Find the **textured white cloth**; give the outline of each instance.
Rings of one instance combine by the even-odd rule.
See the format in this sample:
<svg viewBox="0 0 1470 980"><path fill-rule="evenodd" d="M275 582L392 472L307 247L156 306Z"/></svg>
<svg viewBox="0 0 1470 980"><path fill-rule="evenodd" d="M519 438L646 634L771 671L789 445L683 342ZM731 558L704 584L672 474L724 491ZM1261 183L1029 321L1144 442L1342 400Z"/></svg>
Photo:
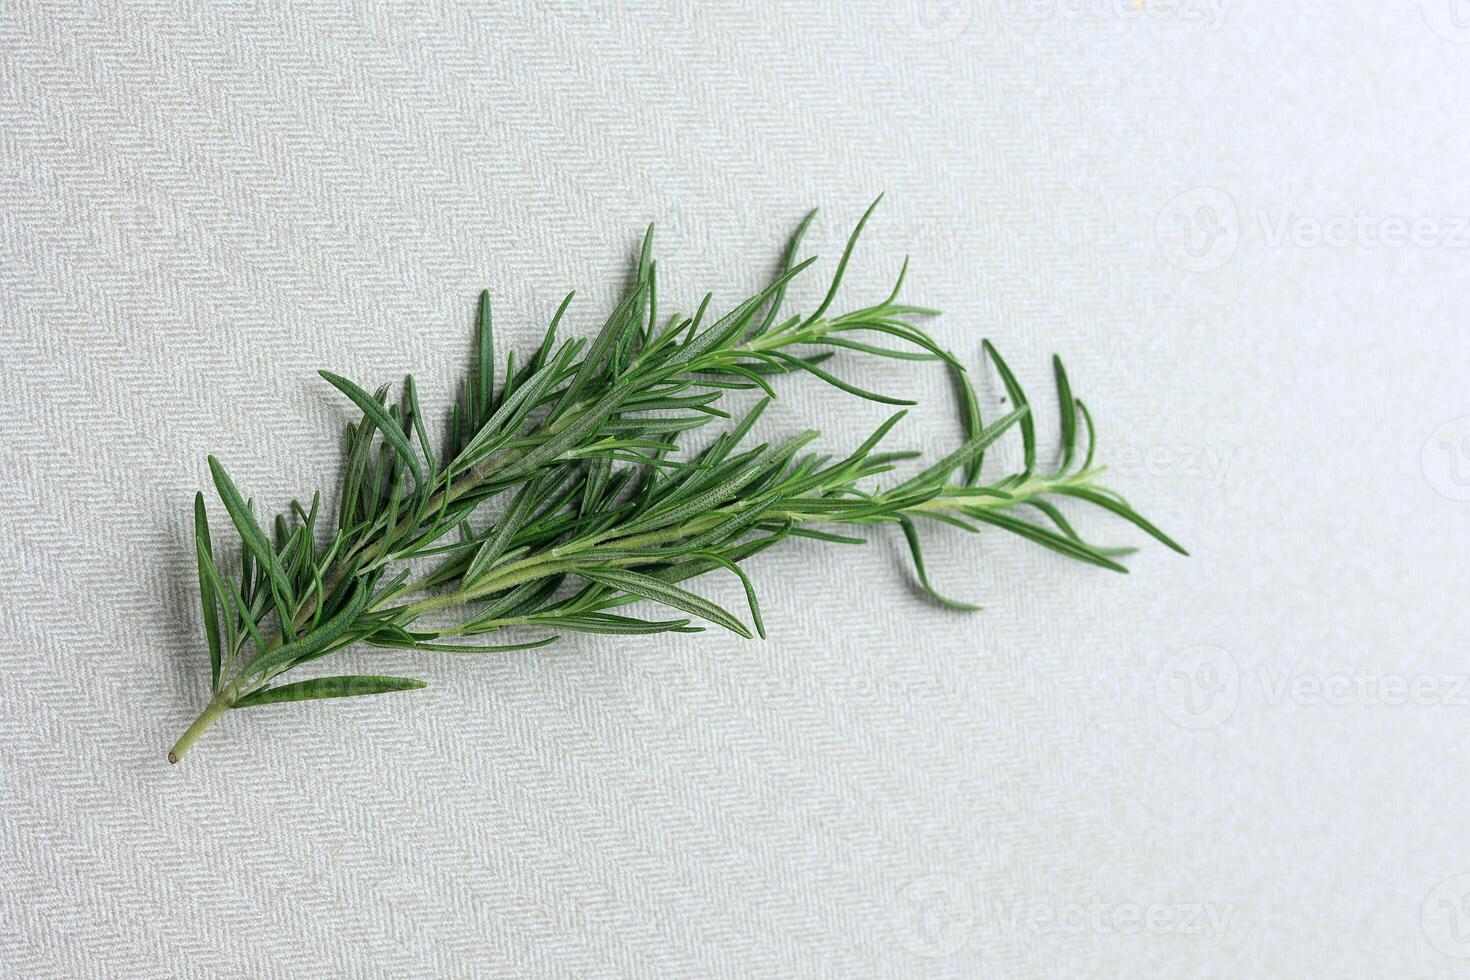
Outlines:
<svg viewBox="0 0 1470 980"><path fill-rule="evenodd" d="M1470 547L1467 358L1470 48L1450 5L1053 0L817 3L10 3L0 9L0 374L7 408L0 424L0 973L17 977L955 977L1434 976L1462 969L1470 745L1464 572ZM342 666L428 678L416 694L245 711L224 719L178 768L163 753L204 702L207 669L195 597L190 501L213 451L268 511L334 480L346 403L313 373L324 366L375 386L414 371L438 413L468 363L473 296L490 287L504 343L532 344L567 288L579 288L572 329L596 327L652 218L666 302L727 304L762 283L806 207L825 208L808 241L828 272L848 228L877 191L887 191L843 294L851 305L878 299L911 252L910 298L945 309L933 330L978 365L981 337L993 337L1035 395L1042 432L1054 438L1048 355L1060 351L1097 420L1111 483L1194 551L1180 559L1115 521L1083 519L1102 541L1145 544L1123 577L1077 565L1002 535L931 531L930 572L949 592L987 605L974 617L939 610L918 597L901 543L883 534L863 550L795 543L751 563L771 638L587 639L481 662L352 652ZM893 440L940 453L958 434L938 369L848 360L854 380L923 397ZM798 378L763 424L774 435L814 418L834 449L852 445L887 412ZM738 607L738 586L716 579L707 594ZM811 277L793 295L809 306L823 285Z"/></svg>

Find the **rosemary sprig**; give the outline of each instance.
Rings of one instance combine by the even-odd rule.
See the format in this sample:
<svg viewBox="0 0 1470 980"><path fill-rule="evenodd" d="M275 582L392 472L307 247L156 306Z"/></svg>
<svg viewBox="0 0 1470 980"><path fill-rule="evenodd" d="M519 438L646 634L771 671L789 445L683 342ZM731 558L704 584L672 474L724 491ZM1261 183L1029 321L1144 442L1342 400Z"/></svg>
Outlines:
<svg viewBox="0 0 1470 980"><path fill-rule="evenodd" d="M485 653L542 647L566 632L621 634L699 631L696 618L751 637L743 620L680 584L708 572L728 572L742 582L754 631L765 636L757 596L739 563L790 536L859 544L841 525L897 524L909 545L921 586L942 605L975 610L934 590L923 563L918 524L931 520L973 532L996 527L1088 564L1119 571L1126 549L1101 548L1084 541L1056 504L1071 497L1119 515L1178 552L1184 550L1096 480L1093 420L1054 359L1061 412L1061 460L1050 472L1039 469L1034 421L1022 387L992 345L983 348L1007 390L1012 411L987 425L965 368L913 321L937 311L898 302L907 263L884 301L844 313L832 313L848 262L876 200L853 232L822 302L808 315L781 315L786 287L815 260L796 261L810 213L796 230L781 274L766 288L716 320L707 294L693 315L661 319L651 229L645 237L633 283L593 340L557 338L571 295L559 307L541 344L523 364L510 353L497 373L489 297L480 296L476 363L451 418L447 450L434 452L411 376L392 401L386 386L371 394L345 378L321 371L362 413L346 430L346 465L333 532L321 543L321 494L274 517L269 535L218 460L208 461L220 499L243 544L239 577L227 576L217 565L202 493L195 497L196 537L203 619L211 666L211 701L168 753L173 763L227 710L264 704L409 690L424 682L400 677L339 675L281 684L283 674L355 644L450 653ZM968 437L960 447L912 477L882 488L872 481L918 453L878 451L904 412L897 412L851 453L839 458L804 452L819 434L809 431L775 444L750 445L752 431L781 376L804 371L858 398L902 406L912 402L856 387L822 366L838 350L869 356L944 363L960 385ZM676 457L682 434L731 415L719 406L734 389L761 390L766 398L689 459ZM1024 452L1023 469L988 483L981 480L985 450L1011 429L1020 429ZM672 609L674 618L644 619L621 610L645 599ZM492 499L504 504L496 518L478 529L472 520ZM473 642L508 629L518 630L512 643Z"/></svg>

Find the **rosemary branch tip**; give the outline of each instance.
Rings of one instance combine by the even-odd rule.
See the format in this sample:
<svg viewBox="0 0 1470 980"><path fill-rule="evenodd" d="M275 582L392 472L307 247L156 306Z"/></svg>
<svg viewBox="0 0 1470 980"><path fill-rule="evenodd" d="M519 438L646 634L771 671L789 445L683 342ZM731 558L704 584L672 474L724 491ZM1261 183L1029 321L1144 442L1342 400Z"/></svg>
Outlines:
<svg viewBox="0 0 1470 980"><path fill-rule="evenodd" d="M1101 569L1127 571L1116 559L1131 550L1096 546L1075 530L1061 506L1089 505L1123 519L1178 552L1184 549L1099 482L1092 416L1073 392L1061 360L1052 359L1062 424L1056 461L1049 463L1038 452L1036 423L1022 386L988 338L980 348L999 376L1008 412L986 424L973 373L912 319L938 311L898 301L908 260L884 300L843 313L831 309L874 200L848 240L825 294L813 313L782 313L787 285L816 259L796 260L810 212L792 237L780 275L723 316L706 315L710 293L692 316L671 315L648 226L632 283L593 339L557 339L558 327L573 295L568 293L532 355L497 362L489 291L479 293L473 365L441 439L431 438L411 375L396 399L387 385L372 391L328 370L318 373L354 405L335 515L313 502L264 521L212 454L207 458L216 489L241 540L239 575L231 576L217 564L202 496L195 501L196 559L214 697L167 755L171 765L231 708L412 690L425 682L405 677L350 674L276 685L279 675L357 644L427 653L491 653L545 646L566 631L615 635L699 632L695 618L749 639L753 631L737 616L679 583L724 572L739 580L756 634L766 632L745 560L792 536L857 545L864 539L832 532L839 527L898 526L910 550L918 583L934 602L956 609L978 609L936 592L924 565L919 528L929 522L973 532L1000 530ZM875 482L920 453L877 449L905 413L898 411L847 456L807 454L813 431L784 441L747 439L778 382L800 373L864 400L906 406L914 401L861 388L822 364L838 353L904 362L942 362L957 388L966 438L958 447L900 483ZM1015 432L1021 437L1024 463L997 477L986 449ZM739 420L698 452L682 456L681 437L719 418ZM638 618L622 611L637 601L656 604L691 618ZM749 410L728 412L728 400L761 390L768 396ZM507 629L531 631L524 638L491 646L475 641ZM425 626L425 614L453 609L461 615L454 624ZM493 502L499 513L487 522L480 507Z"/></svg>

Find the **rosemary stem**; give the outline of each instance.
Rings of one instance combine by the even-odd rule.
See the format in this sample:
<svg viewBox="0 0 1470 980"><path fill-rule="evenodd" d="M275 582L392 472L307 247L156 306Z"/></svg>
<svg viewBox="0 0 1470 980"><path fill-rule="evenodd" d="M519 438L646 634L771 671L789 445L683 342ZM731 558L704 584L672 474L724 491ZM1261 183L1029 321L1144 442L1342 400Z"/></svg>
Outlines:
<svg viewBox="0 0 1470 980"><path fill-rule="evenodd" d="M168 753L168 762L177 763L200 736L218 720L221 715L232 707L237 693L234 685L229 685L221 690L206 706L199 715L180 737Z"/></svg>
<svg viewBox="0 0 1470 980"><path fill-rule="evenodd" d="M1177 551L1185 550L1132 510L1120 495L1092 482L1095 438L1091 415L1072 392L1060 360L1053 358L1063 429L1059 466L1038 472L1035 424L1018 382L988 340L982 346L1003 380L1013 411L989 426L981 425L981 402L963 366L909 319L938 311L896 302L908 263L885 301L846 313L828 315L870 207L849 239L825 297L812 313L778 319L787 284L816 259L796 260L809 213L792 240L780 277L702 330L710 293L692 317L675 315L660 329L649 226L636 279L594 341L555 339L568 294L533 358L520 365L509 355L498 395L488 293L481 296L475 370L453 412L447 449L435 452L410 375L396 404L326 370L320 375L363 411L348 429L348 455L333 535L323 551L317 540L320 495L275 517L273 538L214 456L210 474L244 546L239 588L215 563L203 495L195 498L195 532L204 625L211 652L212 697L167 754L174 764L229 710L255 704L384 693L425 686L415 679L354 674L273 686L277 676L358 643L431 652L483 652L538 647L559 637L502 646L434 643L439 636L477 636L516 625L591 633L689 632L694 617L751 637L741 619L675 582L723 568L741 578L756 633L766 636L753 586L737 563L792 535L853 544L861 539L816 528L900 524L925 593L948 607L975 608L937 594L925 572L917 526L922 518L976 532L996 527L1092 565L1126 572L1114 558L1132 549L1093 547L1067 522L1060 497L1084 501L1121 517ZM815 431L745 451L741 446L775 391L767 379L802 371L854 396L896 406L917 402L866 390L817 366L843 349L912 361L944 361L953 372L963 398L966 443L922 472L887 489L866 482L923 453L873 451L904 413L895 413L846 458L801 453ZM710 446L688 459L677 459L679 434L730 414L714 406L726 389L761 389L767 396ZM979 484L986 449L1020 422L1025 468L985 487ZM685 612L691 619L654 621L607 612L640 598ZM421 616L484 601L451 625L411 629ZM489 527L476 531L471 516L504 493L514 498ZM1085 461L1073 468L1085 426ZM443 554L427 571L415 562Z"/></svg>
<svg viewBox="0 0 1470 980"><path fill-rule="evenodd" d="M398 611L411 621L428 612L465 603L537 578L545 577L575 567L575 560L567 560L576 553L558 547L548 554L529 557L506 565L471 587L439 594L400 607ZM678 540L717 525L732 513L742 509L741 505L734 505L675 526L618 538L616 531L605 533L583 544L586 548L605 542L625 548L643 548ZM1095 471L1065 478L1049 478L1034 477L1002 495L993 498L967 499L964 504L972 509L1007 510L1052 491L1057 487L1083 483ZM913 511L942 512L956 510L960 507L952 497L942 496L908 508ZM772 512L772 519L788 518L802 524L843 523L818 514ZM620 560L612 559L608 564L618 564Z"/></svg>

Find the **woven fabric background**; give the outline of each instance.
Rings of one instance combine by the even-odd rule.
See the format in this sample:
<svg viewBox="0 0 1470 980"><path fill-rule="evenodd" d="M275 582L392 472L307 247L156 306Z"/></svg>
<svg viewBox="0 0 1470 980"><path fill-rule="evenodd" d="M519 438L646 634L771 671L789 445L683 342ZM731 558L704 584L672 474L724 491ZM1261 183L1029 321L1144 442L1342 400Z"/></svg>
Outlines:
<svg viewBox="0 0 1470 980"><path fill-rule="evenodd" d="M1360 977L1453 975L1470 953L1466 555L1470 553L1469 184L1470 35L1450 2L955 0L911 3L49 3L7 0L0 13L0 873L0 974L17 977ZM354 651L347 667L424 676L432 686L411 695L263 709L225 718L177 768L163 754L206 699L189 504L213 451L269 512L334 480L347 403L314 375L323 366L376 386L413 371L439 414L468 363L473 297L489 287L505 343L528 346L572 286L574 330L597 326L654 219L663 292L690 308L707 288L725 305L761 285L806 207L825 209L808 240L825 276L853 221L886 190L842 297L854 306L880 297L910 252L910 297L946 310L932 329L974 364L990 336L1033 390L1043 433L1053 436L1049 354L1062 352L1097 419L1111 483L1194 551L1182 560L1115 522L1084 517L1095 537L1143 545L1126 577L1088 569L1002 536L931 533L931 574L985 613L951 614L920 599L901 542L882 534L862 550L796 543L752 563L771 638L596 639L477 662ZM894 440L941 452L959 434L943 375L930 367L847 361L853 379L922 397ZM887 412L798 378L763 424L774 436L814 419L832 447L851 446ZM737 586L714 580L706 594L738 606ZM810 306L824 285L813 275L793 295Z"/></svg>

